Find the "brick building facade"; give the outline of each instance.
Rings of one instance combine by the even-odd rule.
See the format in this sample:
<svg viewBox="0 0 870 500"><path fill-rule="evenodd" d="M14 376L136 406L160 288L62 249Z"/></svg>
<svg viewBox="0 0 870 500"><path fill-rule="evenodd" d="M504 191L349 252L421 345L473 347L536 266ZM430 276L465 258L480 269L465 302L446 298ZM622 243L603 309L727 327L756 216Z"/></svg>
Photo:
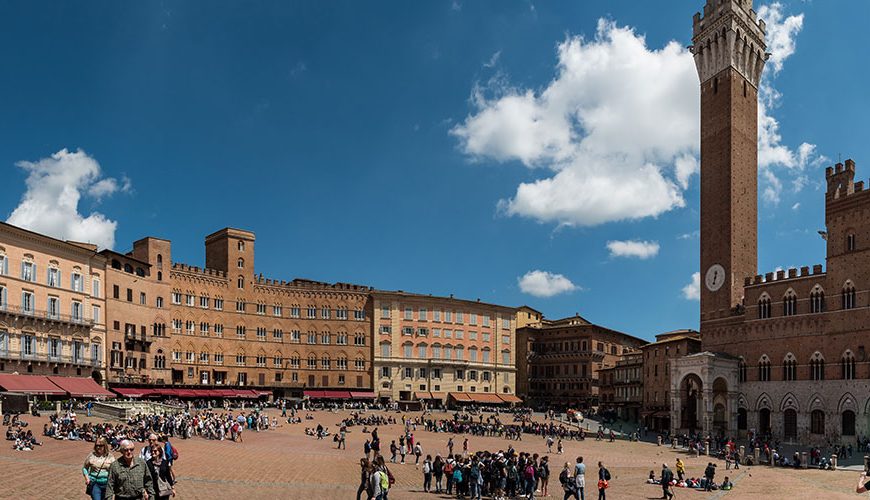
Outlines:
<svg viewBox="0 0 870 500"><path fill-rule="evenodd" d="M694 431L739 435L753 430L787 442L809 444L839 443L870 432L870 362L867 358L865 330L870 309L870 267L866 259L870 239L869 198L862 182L854 182L855 163L850 160L826 169L825 215L827 247L825 267L817 265L759 274L757 270L757 145L757 86L765 59L764 22L756 19L751 1L708 2L702 14L695 14L693 48L701 82L701 242L702 283L700 325L703 352L674 361L671 376L671 429L675 432Z"/></svg>
<svg viewBox="0 0 870 500"><path fill-rule="evenodd" d="M499 403L513 400L516 391L515 342L516 309L475 301L402 292L374 291L372 295L376 344L374 358L376 389L380 398L403 402L426 401L436 404L446 402L450 393L466 393L479 402Z"/></svg>
<svg viewBox="0 0 870 500"><path fill-rule="evenodd" d="M643 396L644 386L644 361L642 353L634 352L622 356L614 366L600 369L599 374L600 385L599 404L600 409L614 412L619 419L628 422L639 422L644 400Z"/></svg>
<svg viewBox="0 0 870 500"><path fill-rule="evenodd" d="M24 374L92 377L100 382L105 379L103 360L106 340L105 319L105 257L96 253L96 246L63 241L0 222L0 372L16 372Z"/></svg>
<svg viewBox="0 0 870 500"><path fill-rule="evenodd" d="M578 315L557 320L548 320L542 317L540 322L528 325L517 330L517 380L527 381L529 385L521 384L519 396L533 405L571 406L584 408L599 405L599 370L608 366L613 366L624 355L636 351L647 342L638 338L593 324Z"/></svg>
<svg viewBox="0 0 870 500"><path fill-rule="evenodd" d="M671 365L675 359L701 352L701 341L699 332L692 330L678 330L657 335L655 342L644 345L641 349L643 356L642 418L645 426L652 430L659 431L666 431L670 429L671 379Z"/></svg>

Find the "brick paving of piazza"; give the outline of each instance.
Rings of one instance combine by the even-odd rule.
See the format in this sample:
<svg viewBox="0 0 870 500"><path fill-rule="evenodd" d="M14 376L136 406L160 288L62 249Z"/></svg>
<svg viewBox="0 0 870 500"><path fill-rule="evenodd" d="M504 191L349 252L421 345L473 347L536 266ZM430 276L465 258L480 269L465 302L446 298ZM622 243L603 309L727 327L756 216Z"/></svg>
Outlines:
<svg viewBox="0 0 870 500"><path fill-rule="evenodd" d="M338 421L349 413L312 412L316 419L290 425L285 423L276 430L244 433L244 443L211 441L200 438L173 440L181 452L175 469L179 481L176 498L228 499L256 498L355 499L359 475L358 463L366 436L359 427L350 427L346 450L336 450L330 436L321 442L304 434L304 427L322 423L333 432ZM685 460L689 477L701 475L708 459L703 456L697 459L684 453L647 443L597 442L593 438L585 441L564 441L565 454L551 456L551 498L563 498L557 479L561 464L582 455L588 465L587 482L594 484L597 473L597 460L603 460L613 475L612 486L607 492L610 499L660 498L660 486L644 484L651 468L658 475L663 460L672 467L678 455ZM0 450L0 466L4 471L0 483L0 498L86 498L80 466L93 444L47 439L44 445L29 452L13 451L7 440ZM711 493L675 488L676 498L780 498L819 499L856 498L854 491L858 471L793 470L760 466L728 472L735 484L734 491ZM421 492L422 473L412 464L390 466L397 481L389 496L390 500L450 497ZM487 449L497 451L511 444L519 451L547 453L544 439L525 434L521 442L497 438L469 436L470 450ZM418 427L414 437L423 445L424 454L446 453L446 443L450 434L425 432ZM401 416L394 413L400 424L379 427L379 434L388 458L389 440L397 439L401 428ZM33 431L40 434L47 417L26 417ZM720 483L726 474L724 462L719 461L716 479ZM462 435L457 435L454 450L462 451ZM598 498L594 486L586 498ZM270 409L269 415L280 414Z"/></svg>

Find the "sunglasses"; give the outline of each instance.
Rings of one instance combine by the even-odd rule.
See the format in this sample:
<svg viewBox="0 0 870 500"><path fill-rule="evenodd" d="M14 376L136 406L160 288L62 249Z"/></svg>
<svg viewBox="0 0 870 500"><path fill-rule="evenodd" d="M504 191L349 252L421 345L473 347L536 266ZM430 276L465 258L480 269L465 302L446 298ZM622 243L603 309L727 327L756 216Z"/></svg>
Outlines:
<svg viewBox="0 0 870 500"><path fill-rule="evenodd" d="M121 450L125 453L129 452L131 453L135 450L132 448L128 448Z"/></svg>

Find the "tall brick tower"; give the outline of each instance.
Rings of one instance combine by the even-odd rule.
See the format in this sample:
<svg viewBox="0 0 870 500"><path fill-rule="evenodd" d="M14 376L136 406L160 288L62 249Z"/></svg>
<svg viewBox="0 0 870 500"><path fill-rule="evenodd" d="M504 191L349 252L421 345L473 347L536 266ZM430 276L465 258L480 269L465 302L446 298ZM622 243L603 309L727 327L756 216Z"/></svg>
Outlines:
<svg viewBox="0 0 870 500"><path fill-rule="evenodd" d="M757 113L758 85L766 59L765 23L757 19L750 0L707 0L702 13L695 13L693 20L693 54L701 84L701 228L701 292L700 301L702 332L705 321L727 316L730 309L743 301L743 278L757 273Z"/></svg>

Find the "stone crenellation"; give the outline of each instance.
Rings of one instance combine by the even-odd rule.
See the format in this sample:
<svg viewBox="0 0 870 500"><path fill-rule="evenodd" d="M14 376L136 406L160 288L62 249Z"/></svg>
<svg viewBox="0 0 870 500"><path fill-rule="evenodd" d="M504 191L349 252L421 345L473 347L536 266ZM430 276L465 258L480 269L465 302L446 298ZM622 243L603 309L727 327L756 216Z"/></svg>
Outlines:
<svg viewBox="0 0 870 500"><path fill-rule="evenodd" d="M766 27L765 22L757 19L751 0L708 0L703 9L703 18L700 12L695 14L693 20L693 45L689 47L694 57L697 69L702 83L707 81L729 67L733 68L746 78L754 87L758 87L764 65L769 56L764 40Z"/></svg>
<svg viewBox="0 0 870 500"><path fill-rule="evenodd" d="M780 282L794 279L798 279L825 274L821 264L814 264L811 269L809 266L803 266L799 268L790 268L786 270L778 270L776 271L744 278L744 286L754 286L772 282Z"/></svg>

